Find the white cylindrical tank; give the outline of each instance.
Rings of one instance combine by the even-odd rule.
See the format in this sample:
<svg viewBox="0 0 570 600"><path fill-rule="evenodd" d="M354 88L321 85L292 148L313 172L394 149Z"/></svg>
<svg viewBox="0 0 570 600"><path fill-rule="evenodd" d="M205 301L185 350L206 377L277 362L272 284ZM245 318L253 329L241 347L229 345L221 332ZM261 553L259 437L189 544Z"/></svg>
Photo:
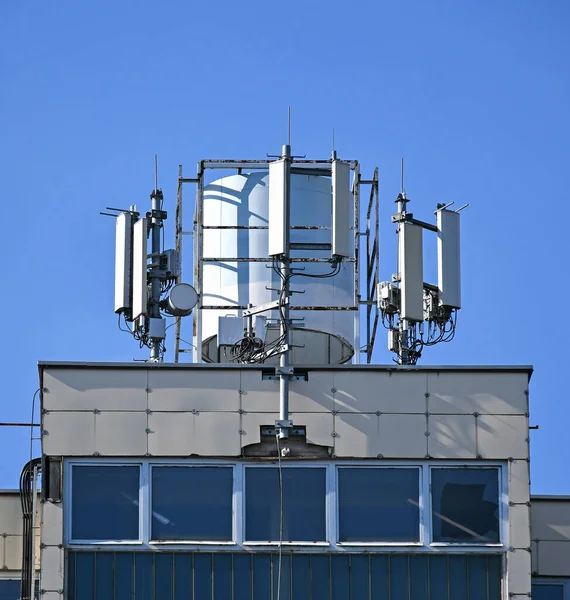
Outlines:
<svg viewBox="0 0 570 600"><path fill-rule="evenodd" d="M271 261L268 257L268 229L205 229L203 233L203 258L231 258L240 257L265 258L268 262L203 262L202 304L220 306L257 306L277 299L277 294L265 288L279 288L280 280L271 267ZM250 174L240 174L222 178L207 185L204 190L203 225L207 227L232 226L266 227L268 223L269 204L268 195L268 172L257 172ZM331 178L296 174L291 176L291 226L322 226L327 230L291 229L291 243L331 242L332 209ZM306 292L292 295L291 306L327 306L350 307L354 305L354 262L342 262L339 275L325 280L306 277L292 277L290 289ZM341 336L354 348L354 310L291 310L291 318L304 318L304 327ZM202 310L202 340L218 333L218 317L229 315L241 316L241 310ZM304 267L307 274L325 274L331 272L332 264L324 262L302 262L292 266ZM291 257L329 258L331 251L293 250ZM263 313L269 318L278 319L277 311Z"/></svg>

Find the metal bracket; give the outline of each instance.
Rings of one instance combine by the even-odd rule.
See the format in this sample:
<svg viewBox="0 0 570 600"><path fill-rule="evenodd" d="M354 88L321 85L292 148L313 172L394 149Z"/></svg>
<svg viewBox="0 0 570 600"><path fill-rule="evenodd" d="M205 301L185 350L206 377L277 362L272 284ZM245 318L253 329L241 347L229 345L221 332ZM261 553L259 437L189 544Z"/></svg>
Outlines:
<svg viewBox="0 0 570 600"><path fill-rule="evenodd" d="M283 366L276 366L275 371L276 375L293 375L294 373L294 367L292 366L287 366L281 367Z"/></svg>
<svg viewBox="0 0 570 600"><path fill-rule="evenodd" d="M293 421L291 420L276 420L275 423L275 427L278 429L292 429L293 427Z"/></svg>

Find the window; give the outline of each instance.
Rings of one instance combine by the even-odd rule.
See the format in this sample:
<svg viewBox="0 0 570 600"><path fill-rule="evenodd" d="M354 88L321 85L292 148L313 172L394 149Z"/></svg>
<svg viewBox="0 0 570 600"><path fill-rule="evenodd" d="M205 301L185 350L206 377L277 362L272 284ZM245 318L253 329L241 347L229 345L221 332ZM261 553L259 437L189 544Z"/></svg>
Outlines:
<svg viewBox="0 0 570 600"><path fill-rule="evenodd" d="M232 541L233 467L217 467L197 466L185 467L155 466L152 470L152 540Z"/></svg>
<svg viewBox="0 0 570 600"><path fill-rule="evenodd" d="M285 467L280 470L275 467L250 467L246 469L245 486L245 536L248 541L267 542L275 542L281 539L285 542L317 542L326 540L326 468Z"/></svg>
<svg viewBox="0 0 570 600"><path fill-rule="evenodd" d="M71 536L73 540L92 541L99 540L119 541L139 539L139 509L140 467L132 465L100 465L96 466L74 465L72 472L72 509Z"/></svg>
<svg viewBox="0 0 570 600"><path fill-rule="evenodd" d="M499 509L498 468L432 468L431 473L433 542L462 543L477 543L492 544L500 542L499 527L500 529Z"/></svg>
<svg viewBox="0 0 570 600"><path fill-rule="evenodd" d="M317 546L344 553L356 548L358 552L377 547L412 545L425 552L441 551L441 545L446 545L446 551L464 551L461 545L479 546L469 551L480 552L491 546L491 553L504 553L508 499L504 464L479 461L455 466L427 461L314 461L282 460L280 468L275 462L211 459L133 459L131 463L118 459L81 459L65 462L65 542L71 548L103 545L107 547L120 545L120 550L167 550L169 544L177 544L177 550L222 551L273 551L279 543L315 552Z"/></svg>
<svg viewBox="0 0 570 600"><path fill-rule="evenodd" d="M420 513L419 508L419 470L415 468L368 468L338 467L338 502L339 542L419 542Z"/></svg>
<svg viewBox="0 0 570 600"><path fill-rule="evenodd" d="M560 583L549 584L543 583L532 583L532 596L533 600L564 600L564 584Z"/></svg>

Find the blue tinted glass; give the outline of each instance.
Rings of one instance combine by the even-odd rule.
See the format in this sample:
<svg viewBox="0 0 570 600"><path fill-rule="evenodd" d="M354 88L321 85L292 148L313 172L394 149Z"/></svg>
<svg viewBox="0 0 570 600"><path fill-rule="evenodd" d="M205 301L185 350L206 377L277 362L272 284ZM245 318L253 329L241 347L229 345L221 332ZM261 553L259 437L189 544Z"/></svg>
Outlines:
<svg viewBox="0 0 570 600"><path fill-rule="evenodd" d="M433 542L485 543L496 543L500 542L499 529L499 512L498 469L475 469L431 469L432 505Z"/></svg>
<svg viewBox="0 0 570 600"><path fill-rule="evenodd" d="M20 597L21 588L21 584L19 580L0 580L0 600L18 600Z"/></svg>
<svg viewBox="0 0 570 600"><path fill-rule="evenodd" d="M160 540L232 541L232 531L233 468L229 467L153 467L152 472L152 539Z"/></svg>
<svg viewBox="0 0 570 600"><path fill-rule="evenodd" d="M283 541L305 541L309 542L326 540L326 480L324 468L302 468L287 467L282 469L282 483L283 511L282 515ZM251 541L280 541L280 484L278 468L246 468L246 540Z"/></svg>
<svg viewBox="0 0 570 600"><path fill-rule="evenodd" d="M532 585L532 596L533 600L563 600L564 594L563 584L539 584L537 583Z"/></svg>
<svg viewBox="0 0 570 600"><path fill-rule="evenodd" d="M77 540L137 540L139 536L139 466L73 466L72 479L72 539Z"/></svg>
<svg viewBox="0 0 570 600"><path fill-rule="evenodd" d="M369 468L338 468L339 542L378 542L382 541L405 542L419 541L419 471L414 469Z"/></svg>

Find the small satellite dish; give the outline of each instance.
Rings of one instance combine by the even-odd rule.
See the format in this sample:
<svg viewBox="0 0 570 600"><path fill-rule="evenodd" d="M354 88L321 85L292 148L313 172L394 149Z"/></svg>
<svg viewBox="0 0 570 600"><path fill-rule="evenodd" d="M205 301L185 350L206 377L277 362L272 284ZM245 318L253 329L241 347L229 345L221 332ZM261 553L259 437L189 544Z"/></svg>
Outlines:
<svg viewBox="0 0 570 600"><path fill-rule="evenodd" d="M181 283L175 285L172 289L167 300L166 310L170 314L177 317L187 316L191 313L198 300L198 296L196 290L190 285L185 283Z"/></svg>

